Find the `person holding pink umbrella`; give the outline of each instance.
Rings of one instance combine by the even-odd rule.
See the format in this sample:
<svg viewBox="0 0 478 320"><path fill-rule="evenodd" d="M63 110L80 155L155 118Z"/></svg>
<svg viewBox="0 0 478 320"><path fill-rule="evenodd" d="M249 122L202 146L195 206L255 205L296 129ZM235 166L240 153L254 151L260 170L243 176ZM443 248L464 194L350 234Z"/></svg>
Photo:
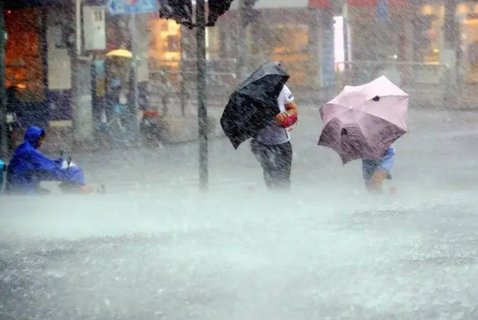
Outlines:
<svg viewBox="0 0 478 320"><path fill-rule="evenodd" d="M382 76L368 83L358 86L347 86L333 99L322 106L320 110L323 126L318 144L332 149L338 153L344 165L353 160L362 159L362 171L366 186L369 191L380 191L384 180L391 177L390 173L392 169L395 152L395 148L391 147L392 143L407 132L407 116L409 95L384 76Z"/></svg>

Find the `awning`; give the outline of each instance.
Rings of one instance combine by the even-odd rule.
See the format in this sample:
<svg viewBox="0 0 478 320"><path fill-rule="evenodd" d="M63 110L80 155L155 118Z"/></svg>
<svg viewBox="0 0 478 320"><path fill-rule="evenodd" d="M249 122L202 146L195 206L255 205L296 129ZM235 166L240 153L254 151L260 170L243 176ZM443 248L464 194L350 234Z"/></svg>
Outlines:
<svg viewBox="0 0 478 320"><path fill-rule="evenodd" d="M347 5L357 7L376 7L378 3L378 0L347 0ZM395 8L400 7L406 4L407 4L408 0L385 0L388 1L388 5Z"/></svg>
<svg viewBox="0 0 478 320"><path fill-rule="evenodd" d="M60 1L56 0L4 0L4 7L8 9L39 6L45 6L52 5Z"/></svg>
<svg viewBox="0 0 478 320"><path fill-rule="evenodd" d="M309 0L308 8L330 8L331 6L331 0Z"/></svg>
<svg viewBox="0 0 478 320"><path fill-rule="evenodd" d="M10 9L30 7L46 6L59 5L63 5L74 6L74 0L0 0L4 2L4 9ZM82 4L95 5L104 5L106 2L106 0L82 0Z"/></svg>

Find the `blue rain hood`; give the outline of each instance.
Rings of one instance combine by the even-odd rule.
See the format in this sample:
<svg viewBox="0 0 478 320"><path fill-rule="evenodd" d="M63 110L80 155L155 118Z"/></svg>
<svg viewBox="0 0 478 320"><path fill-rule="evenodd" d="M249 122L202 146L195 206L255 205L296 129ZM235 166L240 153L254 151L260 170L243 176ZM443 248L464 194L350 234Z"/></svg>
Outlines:
<svg viewBox="0 0 478 320"><path fill-rule="evenodd" d="M42 128L34 126L30 126L25 133L24 138L24 142L30 144L33 148L38 148L38 143L41 137L45 135L45 130Z"/></svg>

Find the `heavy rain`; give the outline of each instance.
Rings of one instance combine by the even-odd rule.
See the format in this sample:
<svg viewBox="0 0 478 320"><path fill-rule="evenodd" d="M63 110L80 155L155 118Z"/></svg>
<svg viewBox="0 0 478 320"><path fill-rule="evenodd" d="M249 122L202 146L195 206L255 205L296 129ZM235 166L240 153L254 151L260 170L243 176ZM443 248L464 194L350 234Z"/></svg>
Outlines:
<svg viewBox="0 0 478 320"><path fill-rule="evenodd" d="M0 4L0 177L0 320L121 319L474 319L478 318L478 201L476 197L478 125L478 4L464 0L195 0L3 0ZM364 161L372 161L375 171L367 178ZM263 133L273 125L281 134Z"/></svg>

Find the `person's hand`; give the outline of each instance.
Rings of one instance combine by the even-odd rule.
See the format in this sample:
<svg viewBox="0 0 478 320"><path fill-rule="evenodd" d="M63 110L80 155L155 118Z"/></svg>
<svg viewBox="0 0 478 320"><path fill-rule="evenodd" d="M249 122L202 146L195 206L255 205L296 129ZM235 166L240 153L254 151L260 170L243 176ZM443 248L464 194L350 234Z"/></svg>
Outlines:
<svg viewBox="0 0 478 320"><path fill-rule="evenodd" d="M282 112L278 114L275 116L276 122L277 120L278 124L280 124L289 116L287 112Z"/></svg>

